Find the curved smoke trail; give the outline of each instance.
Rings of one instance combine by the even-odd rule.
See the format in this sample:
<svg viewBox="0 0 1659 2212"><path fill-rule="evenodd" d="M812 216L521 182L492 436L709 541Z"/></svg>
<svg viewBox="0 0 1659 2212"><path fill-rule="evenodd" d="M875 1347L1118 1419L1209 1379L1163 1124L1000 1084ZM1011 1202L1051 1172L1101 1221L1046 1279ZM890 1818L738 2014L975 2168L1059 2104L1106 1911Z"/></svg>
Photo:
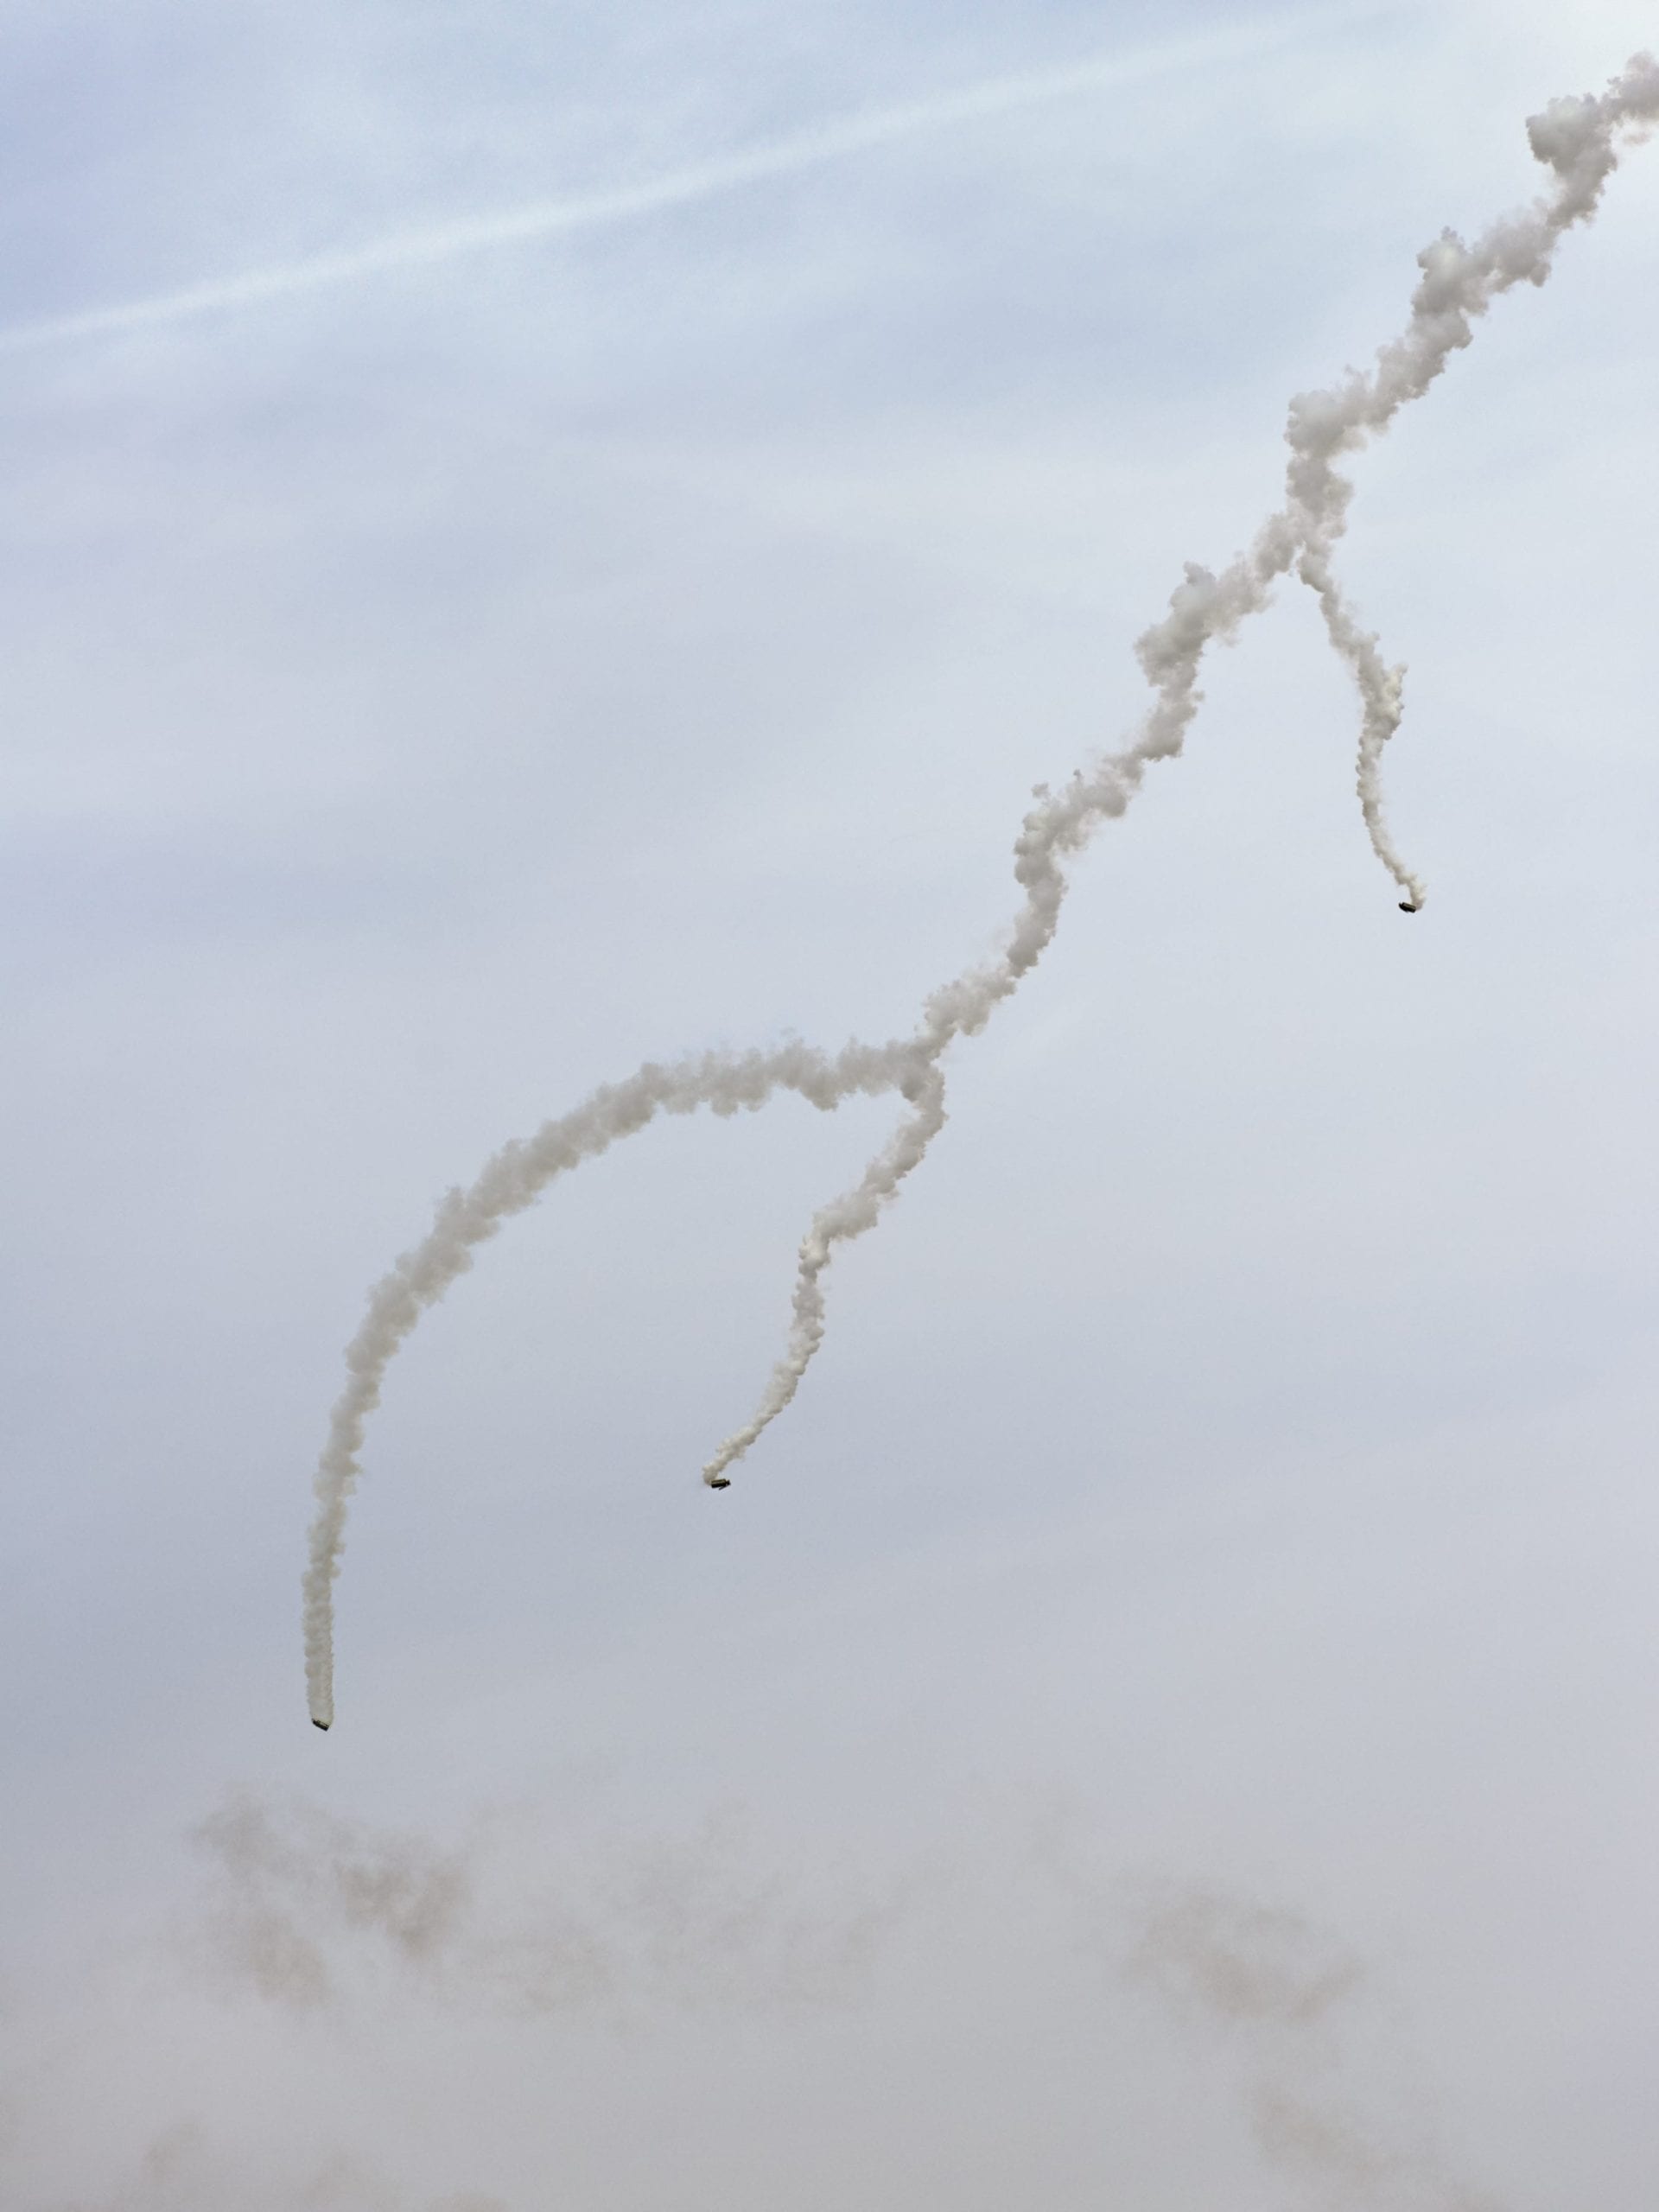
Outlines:
<svg viewBox="0 0 1659 2212"><path fill-rule="evenodd" d="M1285 505L1263 523L1249 549L1218 575L1189 563L1165 616L1136 642L1136 655L1155 697L1130 744L1052 790L1039 785L1014 846L1014 876L1024 895L1000 957L947 982L931 996L914 1035L874 1046L854 1040L834 1056L794 1043L772 1052L709 1053L666 1066L651 1064L494 1155L472 1185L448 1195L429 1234L376 1287L346 1358L349 1381L334 1408L315 1480L317 1503L303 1582L307 1684L312 1720L326 1729L333 1721L333 1592L366 1425L391 1360L423 1313L472 1262L473 1249L536 1199L550 1182L664 1113L754 1111L782 1089L830 1111L849 1096L899 1091L912 1111L855 1185L816 1214L801 1246L787 1342L753 1414L721 1444L702 1471L713 1488L791 1402L824 1332L823 1277L836 1246L871 1229L945 1122L944 1054L957 1037L978 1033L1052 941L1068 885L1064 864L1130 804L1150 763L1178 755L1202 698L1197 681L1204 652L1268 605L1274 582L1293 572L1316 594L1332 647L1351 671L1363 704L1357 783L1370 845L1414 912L1426 893L1392 844L1382 809L1379 765L1402 715L1403 669L1389 666L1343 594L1332 563L1355 489L1335 464L1384 430L1402 405L1425 394L1496 297L1520 283L1546 281L1560 238L1592 216L1624 140L1640 139L1659 122L1659 60L1636 55L1603 95L1560 98L1527 124L1532 152L1553 174L1548 195L1500 219L1471 245L1448 230L1418 256L1421 274L1404 332L1380 349L1370 374L1351 370L1338 386L1292 399Z"/></svg>

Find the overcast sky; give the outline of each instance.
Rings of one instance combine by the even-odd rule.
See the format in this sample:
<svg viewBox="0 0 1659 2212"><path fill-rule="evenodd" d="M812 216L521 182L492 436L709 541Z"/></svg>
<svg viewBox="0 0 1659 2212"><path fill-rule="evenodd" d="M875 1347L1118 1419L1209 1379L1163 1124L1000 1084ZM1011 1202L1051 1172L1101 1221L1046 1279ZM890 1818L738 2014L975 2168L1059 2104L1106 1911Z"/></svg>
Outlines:
<svg viewBox="0 0 1659 2212"><path fill-rule="evenodd" d="M1659 147L1634 151L1546 288L1504 299L1428 397L1363 458L1344 574L1409 681L1386 781L1395 834L1431 899L1410 920L1367 849L1353 793L1354 696L1294 590L1211 665L1192 742L1081 861L1058 942L1017 1000L951 1055L951 1122L887 1222L831 1270L830 1337L795 1405L715 1498L696 1470L753 1403L781 1342L801 1230L889 1132L892 1100L656 1127L550 1191L421 1325L373 1421L340 1584L337 1726L306 1725L297 1602L315 1459L367 1287L493 1150L647 1057L907 1031L926 992L997 941L1027 794L1125 734L1146 697L1131 647L1192 560L1224 563L1276 500L1285 406L1401 327L1421 245L1530 195L1524 117L1659 40L1645 0L1281 10L1111 0L708 0L708 5L16 0L0 16L0 955L4 965L0 2197L20 2212L1007 2212L1648 2210L1659 2170L1656 1414L1655 637Z"/></svg>

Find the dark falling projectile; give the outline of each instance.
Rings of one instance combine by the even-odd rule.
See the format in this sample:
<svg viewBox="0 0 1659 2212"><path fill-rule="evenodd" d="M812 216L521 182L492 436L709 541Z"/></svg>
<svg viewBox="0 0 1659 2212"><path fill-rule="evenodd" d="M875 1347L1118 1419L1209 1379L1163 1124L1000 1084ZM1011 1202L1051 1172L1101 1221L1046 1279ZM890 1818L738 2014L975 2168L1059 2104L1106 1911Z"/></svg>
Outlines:
<svg viewBox="0 0 1659 2212"><path fill-rule="evenodd" d="M330 1723L324 1720L317 1719L314 1716L312 1725L315 1727L325 1732L329 1728Z"/></svg>
<svg viewBox="0 0 1659 2212"><path fill-rule="evenodd" d="M1399 910L1406 913L1416 913L1420 909L1415 902L1403 900L1399 903Z"/></svg>

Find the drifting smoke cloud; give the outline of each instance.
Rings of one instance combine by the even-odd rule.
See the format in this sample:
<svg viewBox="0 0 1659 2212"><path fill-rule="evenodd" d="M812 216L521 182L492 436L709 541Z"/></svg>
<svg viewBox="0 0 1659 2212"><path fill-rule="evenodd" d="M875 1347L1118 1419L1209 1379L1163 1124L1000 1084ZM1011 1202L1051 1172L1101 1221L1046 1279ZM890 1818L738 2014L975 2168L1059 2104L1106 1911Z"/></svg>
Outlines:
<svg viewBox="0 0 1659 2212"><path fill-rule="evenodd" d="M1559 98L1527 124L1533 153L1552 175L1548 194L1466 244L1449 230L1418 255L1421 272L1403 333L1379 349L1373 369L1291 401L1285 503L1219 575L1190 563L1165 615L1135 645L1154 701L1129 743L1052 790L1039 785L1014 846L1014 876L1023 895L1000 957L945 983L926 1001L914 1035L874 1046L854 1041L832 1056L797 1043L773 1052L709 1053L665 1066L652 1064L496 1154L471 1186L448 1194L429 1233L372 1290L366 1315L346 1356L349 1380L333 1412L315 1480L317 1503L303 1584L308 1699L313 1721L326 1729L334 1720L333 1592L368 1417L378 1403L387 1367L424 1312L472 1265L474 1251L561 1175L665 1113L753 1111L784 1089L828 1111L851 1096L899 1093L910 1114L857 1184L816 1215L801 1245L788 1338L754 1413L716 1448L702 1471L714 1488L791 1402L824 1332L823 1277L837 1246L872 1228L946 1121L944 1057L957 1038L978 1034L1052 943L1067 889L1065 867L1104 823L1124 813L1152 763L1177 756L1203 697L1197 683L1205 652L1268 605L1275 582L1293 573L1316 594L1332 647L1353 675L1363 708L1356 779L1367 836L1409 912L1423 905L1425 887L1393 846L1379 786L1382 756L1402 717L1403 669L1389 665L1344 595L1333 566L1355 488L1336 464L1383 432L1402 407L1425 394L1496 298L1522 283L1543 283L1561 237L1592 216L1624 141L1640 139L1659 121L1659 60L1635 56L1604 95Z"/></svg>
<svg viewBox="0 0 1659 2212"><path fill-rule="evenodd" d="M321 2005L334 1993L334 1980L317 1932L373 1935L409 1966L418 1968L439 1958L469 1911L473 1880L465 1852L440 1852L421 1839L365 1832L318 1813L302 1811L285 1823L254 1800L238 1797L203 1822L195 1837L213 1866L219 1895L210 1928L216 1955L268 1998L304 2009Z"/></svg>
<svg viewBox="0 0 1659 2212"><path fill-rule="evenodd" d="M240 2212L509 2212L500 2197L468 2191L414 2200L357 2159L340 2153L291 2179L274 2179L268 2171L255 2171L219 2152L200 2128L187 2121L168 2129L149 2145L128 2183L94 2207L84 2198L58 2205L54 2212L223 2212L233 2206Z"/></svg>
<svg viewBox="0 0 1659 2212"><path fill-rule="evenodd" d="M301 2022L325 2012L385 2011L389 1969L400 2011L415 1996L447 2015L601 2024L663 2034L676 2018L702 2036L763 2016L857 2006L878 2042L892 2029L893 1936L903 1934L906 1986L929 1992L933 2033L965 2011L1008 2009L1041 1991L1034 2015L1052 2033L1058 2005L1069 2038L1146 2041L1150 1999L1177 2032L1170 2056L1188 2083L1208 2069L1232 2080L1255 2158L1280 2181L1336 2212L1496 2212L1456 2176L1434 2137L1433 2103L1375 1978L1351 1950L1300 1911L1190 1879L1130 1878L1098 1863L1096 1823L983 1825L970 1844L912 1859L857 1896L791 1853L787 1878L766 1865L740 1823L716 1816L687 1835L572 1835L543 1814L482 1820L462 1846L245 1798L230 1802L197 1832L213 1885L203 1936L215 1978ZM368 2194L359 2167L321 2168L343 2204L398 2202ZM202 2145L181 2133L182 2165L194 2176ZM917 2021L904 2015L903 2047L917 2046Z"/></svg>
<svg viewBox="0 0 1659 2212"><path fill-rule="evenodd" d="M867 1889L842 1882L808 1897L812 1869L771 1864L733 1815L715 1815L688 1836L608 1834L583 1842L558 1835L541 1819L484 1820L460 1847L348 1822L304 1805L281 1811L241 1796L223 1806L195 1834L212 1872L212 1904L194 1948L217 1975L295 2013L315 2012L343 1998L342 1967L385 1968L442 2005L523 2018L575 2013L626 2019L663 2009L695 2014L842 2006L863 1993L875 1961L904 1916L914 1884L903 1875Z"/></svg>
<svg viewBox="0 0 1659 2212"><path fill-rule="evenodd" d="M1245 2060L1251 2137L1266 2163L1335 2208L1412 2206L1435 2212L1499 2212L1494 2202L1454 2177L1425 2133L1421 2110L1392 2121L1357 2111L1343 2082L1344 2041L1352 2042L1357 2001L1365 1994L1366 1974L1361 1962L1300 1915L1218 1891L1165 1886L1143 1897L1125 1970L1131 1982L1151 1987L1183 2021L1219 2031Z"/></svg>
<svg viewBox="0 0 1659 2212"><path fill-rule="evenodd" d="M989 2201L966 2177L1018 2177L1011 2192L1039 2204L1319 2206L1322 2212L1494 2212L1455 2177L1403 1993L1306 1913L1228 1884L1122 1867L1123 1805L973 1796L936 1829L847 1841L820 1815L766 1836L733 1815L641 1827L594 1803L573 1810L568 1786L553 1802L479 1815L455 1831L422 1834L251 1796L229 1800L194 1835L206 1882L184 1921L149 1926L78 1967L60 1954L0 2037L0 2071L18 2090L18 2142L0 2145L0 2204L15 2212L488 2212L578 2202L718 2203L744 2212L799 2200L898 2208ZM1490 2056L1500 2071L1517 2050L1501 2033ZM1645 2202L1638 2186L1583 2202Z"/></svg>

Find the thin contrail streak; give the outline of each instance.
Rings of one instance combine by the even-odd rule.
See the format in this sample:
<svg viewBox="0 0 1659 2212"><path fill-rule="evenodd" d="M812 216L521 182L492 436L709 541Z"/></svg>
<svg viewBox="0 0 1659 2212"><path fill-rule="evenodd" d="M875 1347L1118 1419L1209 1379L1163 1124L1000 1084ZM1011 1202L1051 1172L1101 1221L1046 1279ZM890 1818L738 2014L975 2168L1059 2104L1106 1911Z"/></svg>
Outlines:
<svg viewBox="0 0 1659 2212"><path fill-rule="evenodd" d="M718 1446L702 1472L714 1488L791 1401L823 1336L823 1276L836 1246L869 1230L945 1122L944 1054L957 1039L977 1034L1040 960L1054 936L1069 886L1067 863L1132 802L1153 763L1178 756L1203 698L1198 681L1205 652L1268 605L1276 582L1293 573L1317 594L1332 647L1352 673L1363 703L1357 779L1367 835L1412 913L1423 905L1423 887L1395 851L1383 817L1378 779L1382 752L1400 719L1403 670L1388 667L1344 594L1332 565L1355 488L1337 463L1385 431L1399 410L1427 392L1496 299L1519 284L1545 283L1560 238L1593 216L1624 140L1645 138L1659 122L1659 60L1639 54L1601 97L1560 98L1527 124L1533 155L1551 174L1548 194L1495 222L1471 245L1447 230L1417 256L1421 273L1403 330L1380 348L1368 374L1351 369L1335 388L1296 395L1288 410L1285 500L1219 575L1189 563L1164 615L1135 644L1154 701L1128 743L1051 789L1039 785L1013 850L1021 900L997 957L962 972L928 997L912 1034L876 1046L854 1041L832 1056L796 1042L769 1053L713 1052L665 1066L651 1063L494 1155L471 1187L450 1192L425 1239L400 1257L371 1294L367 1313L346 1351L347 1383L334 1407L315 1478L316 1507L303 1583L308 1698L313 1722L326 1729L333 1721L333 1592L368 1416L378 1404L388 1366L423 1314L473 1262L474 1252L556 1179L664 1113L754 1109L785 1088L829 1110L853 1096L898 1091L912 1111L856 1185L816 1214L800 1246L790 1331L755 1413Z"/></svg>
<svg viewBox="0 0 1659 2212"><path fill-rule="evenodd" d="M599 230L712 199L888 144L989 118L1268 53L1307 35L1398 11L1375 0L1373 3L1306 11L1101 57L1064 67L992 79L932 98L855 114L785 138L641 181L434 226L137 300L0 330L0 353L31 350L79 339L114 336L317 291L406 269L432 266L486 250Z"/></svg>

